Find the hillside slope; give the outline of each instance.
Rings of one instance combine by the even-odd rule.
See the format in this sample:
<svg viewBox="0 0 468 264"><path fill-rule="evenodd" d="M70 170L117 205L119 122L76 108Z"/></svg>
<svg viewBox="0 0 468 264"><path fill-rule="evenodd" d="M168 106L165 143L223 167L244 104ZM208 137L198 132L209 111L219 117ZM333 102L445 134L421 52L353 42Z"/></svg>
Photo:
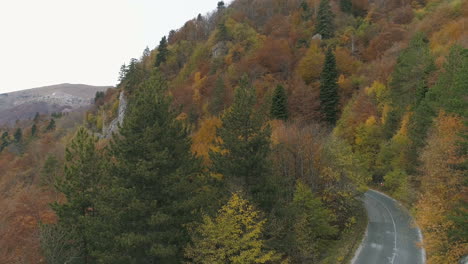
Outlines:
<svg viewBox="0 0 468 264"><path fill-rule="evenodd" d="M8 93L0 94L0 126L6 124L11 125L17 120L31 119L38 113L45 114L59 113L63 111L72 111L81 108L85 108L91 106L97 92L102 92L112 87L104 86L101 87L78 84L60 84L58 85L49 86Z"/></svg>
<svg viewBox="0 0 468 264"><path fill-rule="evenodd" d="M345 263L353 256L352 247L361 240L356 231L363 220L359 198L369 186L382 189L412 208L423 234L428 263L453 263L468 253L466 230L466 132L468 61L468 34L465 28L468 18L468 1L450 0L392 1L328 0L235 0L229 7L220 2L216 10L189 21L180 29L171 31L154 50L146 49L140 57L121 67L120 84L100 97L84 117L87 130L76 131L77 119L62 118L55 129L46 129L52 121L44 117L37 123L40 133L33 136L34 121L20 123L0 140L9 144L0 155L0 188L6 191L1 200L7 209L0 220L0 258L11 262L75 258L77 262L130 263L232 262L249 263ZM120 134L98 141L92 138L117 117L121 92L129 100ZM59 201L52 210L47 203L54 200ZM27 243L16 240L19 233ZM21 138L18 128L27 131ZM44 153L52 155L45 160Z"/></svg>

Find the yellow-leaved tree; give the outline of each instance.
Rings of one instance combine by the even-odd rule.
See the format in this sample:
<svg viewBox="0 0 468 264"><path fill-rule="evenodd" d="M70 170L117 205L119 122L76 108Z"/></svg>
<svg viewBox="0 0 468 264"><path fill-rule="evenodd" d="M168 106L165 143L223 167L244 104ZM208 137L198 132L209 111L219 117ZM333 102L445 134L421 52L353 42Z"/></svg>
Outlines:
<svg viewBox="0 0 468 264"><path fill-rule="evenodd" d="M468 252L468 244L466 240L466 199L467 195L466 178L466 173L461 165L466 161L466 154L459 151L462 133L466 133L466 127L463 123L462 118L441 112L437 118L428 139L428 143L421 154L422 166L422 190L420 198L416 206L418 223L424 233L424 247L427 252L427 264L444 264L455 263ZM458 214L456 209L460 209L460 221L454 216Z"/></svg>
<svg viewBox="0 0 468 264"><path fill-rule="evenodd" d="M241 197L238 193L234 193L226 205L221 208L215 218L204 216L203 223L191 230L192 243L185 248L185 255L193 263L220 264L231 263L239 264L262 263L279 263L282 257L274 251L265 249L265 242L263 238L263 231L266 220L261 217L260 212L255 209L249 202Z"/></svg>

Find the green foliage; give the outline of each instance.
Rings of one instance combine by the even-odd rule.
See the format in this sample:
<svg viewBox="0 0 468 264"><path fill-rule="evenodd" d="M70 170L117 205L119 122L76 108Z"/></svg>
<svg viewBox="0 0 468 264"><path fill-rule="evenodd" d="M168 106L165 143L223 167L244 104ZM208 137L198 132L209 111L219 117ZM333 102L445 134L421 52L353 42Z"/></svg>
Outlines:
<svg viewBox="0 0 468 264"><path fill-rule="evenodd" d="M54 156L53 155L49 155L43 165L40 174L40 179L41 185L49 186L53 186L56 181L57 181L60 169L59 167L59 163L58 159Z"/></svg>
<svg viewBox="0 0 468 264"><path fill-rule="evenodd" d="M413 38L407 48L400 53L390 83L390 102L393 109L395 121L400 120L403 113L407 108L414 109L423 100L428 89L428 77L435 69L434 60L431 54L426 36L422 33L417 33ZM392 127L395 128L394 124Z"/></svg>
<svg viewBox="0 0 468 264"><path fill-rule="evenodd" d="M94 102L96 103L104 98L105 94L103 91L97 91L95 95Z"/></svg>
<svg viewBox="0 0 468 264"><path fill-rule="evenodd" d="M318 12L317 16L317 20L316 33L321 34L322 38L327 39L333 38L335 29L334 22L334 15L331 9L330 5L329 0L321 0L320 3Z"/></svg>
<svg viewBox="0 0 468 264"><path fill-rule="evenodd" d="M326 54L325 59L325 63L322 72L321 77L320 94L321 110L324 116L324 118L328 123L333 124L337 121L338 115L338 106L339 102L338 87L337 80L338 82L338 72L336 66L336 62L335 57L331 48L329 48Z"/></svg>
<svg viewBox="0 0 468 264"><path fill-rule="evenodd" d="M311 19L312 17L312 12L307 2L306 1L302 1L300 5L302 13L302 15L301 16L304 21L307 21Z"/></svg>
<svg viewBox="0 0 468 264"><path fill-rule="evenodd" d="M219 1L217 4L218 11L219 10L221 10L225 8L225 4L224 1Z"/></svg>
<svg viewBox="0 0 468 264"><path fill-rule="evenodd" d="M167 59L169 53L167 39L165 35L161 40L159 45L158 48L158 53L156 59L155 66L158 67L163 63L165 63Z"/></svg>
<svg viewBox="0 0 468 264"><path fill-rule="evenodd" d="M347 13L352 13L353 9L352 6L352 1L350 0L340 0L339 3L341 11Z"/></svg>
<svg viewBox="0 0 468 264"><path fill-rule="evenodd" d="M31 136L34 137L35 137L37 132L37 128L36 124L33 124L31 128Z"/></svg>
<svg viewBox="0 0 468 264"><path fill-rule="evenodd" d="M231 38L225 23L221 23L218 25L218 29L216 37L217 41L227 41L231 40Z"/></svg>
<svg viewBox="0 0 468 264"><path fill-rule="evenodd" d="M408 176L406 172L399 170L395 170L388 173L384 176L385 184L385 188L391 192L396 199L407 201L408 195L408 186L409 188L408 181Z"/></svg>
<svg viewBox="0 0 468 264"><path fill-rule="evenodd" d="M0 152L4 149L10 144L9 134L6 130L5 132L3 132L1 137L0 140Z"/></svg>
<svg viewBox="0 0 468 264"><path fill-rule="evenodd" d="M44 257L48 264L62 264L66 263L71 264L78 264L83 263L83 259L81 256L82 247L75 245L70 245L70 241L73 241L75 238L71 235L77 232L75 232L70 230L69 227L65 227L61 225L53 224L48 225L44 224L40 226L40 231L39 233L41 245L41 251Z"/></svg>
<svg viewBox="0 0 468 264"><path fill-rule="evenodd" d="M249 84L245 76L241 81L239 86L235 91L235 96L233 104L229 109L225 111L221 119L223 124L217 131L217 135L222 139L218 141L216 147L219 151L210 151L210 158L213 162L212 169L214 173L221 174L229 184L239 187L246 187L253 196L256 202L260 203L261 206L268 206L271 197L266 197L261 191L264 187L265 178L269 173L269 166L268 155L270 151L270 140L271 130L264 122L264 120L260 113L254 109L256 101L255 90Z"/></svg>
<svg viewBox="0 0 468 264"><path fill-rule="evenodd" d="M225 94L226 93L225 89L225 85L223 79L219 77L216 82L211 101L210 106L209 104L210 111L212 114L217 115L223 111L224 110L224 106Z"/></svg>
<svg viewBox="0 0 468 264"><path fill-rule="evenodd" d="M279 262L280 257L276 252L266 249L263 233L266 220L261 217L261 213L255 210L254 207L236 193L234 193L226 205L221 208L214 219L208 216L203 217L203 223L193 229L191 233L192 241L185 250L185 256L190 259L192 263L220 264L229 263L245 264L256 263L272 263Z"/></svg>
<svg viewBox="0 0 468 264"><path fill-rule="evenodd" d="M270 113L273 119L287 120L288 118L288 105L286 92L283 86L281 85L277 85L273 95L271 109Z"/></svg>
<svg viewBox="0 0 468 264"><path fill-rule="evenodd" d="M22 140L22 130L21 128L17 128L14 134L14 140L16 143L20 143Z"/></svg>
<svg viewBox="0 0 468 264"><path fill-rule="evenodd" d="M362 157L353 153L351 146L341 139L332 135L325 143L321 160L323 164L320 172L319 183L322 200L333 213L336 218L335 225L342 230L350 226L350 218L357 207L357 202L354 198L360 194L360 190L365 189L371 180L371 175L366 169L365 162Z"/></svg>
<svg viewBox="0 0 468 264"><path fill-rule="evenodd" d="M52 118L49 122L49 123L46 128L46 132L49 131L53 131L56 127L56 123L54 119Z"/></svg>
<svg viewBox="0 0 468 264"><path fill-rule="evenodd" d="M34 119L33 118L34 123L38 122L40 118L40 116L39 112L36 112Z"/></svg>
<svg viewBox="0 0 468 264"><path fill-rule="evenodd" d="M172 100L167 95L167 84L157 72L152 77L140 86L129 103L127 116L118 136L114 137L111 150L114 161L110 169L112 186L104 196L108 203L103 203L103 220L108 223L104 227L106 236L103 240L104 247L97 255L107 263L173 263L180 262L182 255L182 247L190 240L183 226L188 223L197 219L198 211L201 206L200 196L201 190L200 162L191 155L190 148L190 141L182 123L175 118L180 114L171 107Z"/></svg>
<svg viewBox="0 0 468 264"><path fill-rule="evenodd" d="M66 197L66 201L63 203L56 202L51 206L57 215L59 228L64 228L68 233L71 239L65 242L69 246L80 250L78 257L81 261L78 263L88 263L91 259L91 255L96 246L94 242L96 233L93 229L94 223L93 219L97 209L96 205L100 192L99 188L101 181L101 177L103 166L102 158L96 150L96 138L90 135L86 129L80 128L72 141L66 150L66 163L64 171L64 177L59 179L56 184L56 189ZM53 165L54 161L49 159L49 165ZM54 168L50 168L52 173Z"/></svg>
<svg viewBox="0 0 468 264"><path fill-rule="evenodd" d="M319 198L314 197L310 187L299 181L297 184L292 204L291 205L294 224L293 228L295 243L298 253L298 263L315 263L319 258L321 254L330 244L331 239L336 235L337 229L330 224L334 220L332 212L325 208Z"/></svg>

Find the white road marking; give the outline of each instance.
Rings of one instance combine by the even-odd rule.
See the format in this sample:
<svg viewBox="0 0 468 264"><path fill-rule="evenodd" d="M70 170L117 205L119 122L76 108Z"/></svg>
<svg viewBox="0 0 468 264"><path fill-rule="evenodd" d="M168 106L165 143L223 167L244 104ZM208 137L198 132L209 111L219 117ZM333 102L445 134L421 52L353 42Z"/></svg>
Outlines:
<svg viewBox="0 0 468 264"><path fill-rule="evenodd" d="M373 199L379 203L386 209L390 216L393 224L394 230L394 245L392 257L391 260L389 257L390 264L394 264L395 259L397 252L397 231L395 222L393 216L390 211L385 204L380 201L377 199L366 193L365 195L368 196Z"/></svg>

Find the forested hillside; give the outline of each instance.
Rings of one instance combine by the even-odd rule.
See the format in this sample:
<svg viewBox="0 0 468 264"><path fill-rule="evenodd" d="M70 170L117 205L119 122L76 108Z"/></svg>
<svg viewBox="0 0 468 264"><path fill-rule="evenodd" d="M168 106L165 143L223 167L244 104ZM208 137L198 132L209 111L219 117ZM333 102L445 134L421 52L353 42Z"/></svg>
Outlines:
<svg viewBox="0 0 468 264"><path fill-rule="evenodd" d="M0 141L0 203L5 210L0 217L0 258L7 263L348 263L362 237L367 220L359 197L369 187L381 189L411 208L423 233L428 263L455 263L467 253L467 193L466 184L468 69L468 2L461 0L376 1L346 0L235 0L229 6L220 1L214 11L187 22L182 28L169 32L154 50L146 49L141 56L122 66L118 87L96 95L94 108L87 112L79 129L80 117L65 116L56 120L43 116L31 121L19 123L15 129L3 129ZM123 124L109 140L100 135L118 114L119 93L124 93L128 101Z"/></svg>

